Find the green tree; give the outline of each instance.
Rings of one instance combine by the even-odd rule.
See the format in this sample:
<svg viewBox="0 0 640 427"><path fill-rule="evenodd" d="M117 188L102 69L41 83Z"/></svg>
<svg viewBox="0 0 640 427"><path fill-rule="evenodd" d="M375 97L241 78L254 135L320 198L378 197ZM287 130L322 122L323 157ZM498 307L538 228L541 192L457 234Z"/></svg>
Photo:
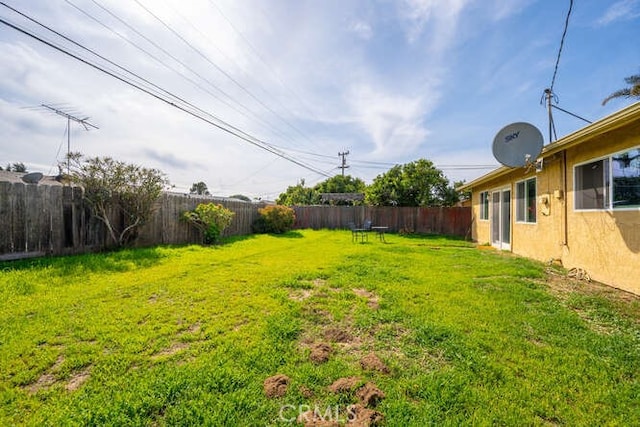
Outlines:
<svg viewBox="0 0 640 427"><path fill-rule="evenodd" d="M455 181L453 184L453 189L457 192L457 196L459 201L465 201L471 199L471 192L470 190L462 191L461 192L460 187L464 185L466 182L465 180L461 180L459 181Z"/></svg>
<svg viewBox="0 0 640 427"><path fill-rule="evenodd" d="M69 179L84 188L84 197L91 208L94 216L104 224L114 244L118 246L124 246L134 241L137 237L139 228L149 220L154 211L156 203L168 181L163 173L156 169L150 169L105 157L84 158L80 153L70 153L69 158L72 166Z"/></svg>
<svg viewBox="0 0 640 427"><path fill-rule="evenodd" d="M12 164L8 163L5 169L1 168L0 166L0 171L5 170L7 171L20 172L24 173L28 172L28 171L25 164L21 162L17 162Z"/></svg>
<svg viewBox="0 0 640 427"><path fill-rule="evenodd" d="M336 175L336 176L329 178L315 186L315 190L319 193L364 193L366 186L364 181L359 178L355 178L349 175L344 176L340 175Z"/></svg>
<svg viewBox="0 0 640 427"><path fill-rule="evenodd" d="M204 182L200 181L200 182L193 183L190 189L190 194L199 195L203 195L207 196L211 194L210 193L207 186Z"/></svg>
<svg viewBox="0 0 640 427"><path fill-rule="evenodd" d="M319 197L321 193L364 193L366 188L364 181L359 178L355 178L349 175L344 176L340 175L336 175L336 176L329 178L315 186L314 190L318 193ZM354 204L360 202L348 201L337 201L336 204L347 205Z"/></svg>
<svg viewBox="0 0 640 427"><path fill-rule="evenodd" d="M424 159L419 160L402 165L396 165L387 172L376 177L373 182L367 189L365 199L368 204L379 206L451 206L458 201L457 192L450 186L449 181L440 170L435 167L431 161Z"/></svg>
<svg viewBox="0 0 640 427"><path fill-rule="evenodd" d="M635 98L640 99L640 74L636 74L625 78L625 82L630 86L616 91L611 94L602 101L602 106L612 99L617 98Z"/></svg>
<svg viewBox="0 0 640 427"><path fill-rule="evenodd" d="M305 180L301 179L297 185L288 187L285 193L281 193L275 202L280 205L290 206L299 205L309 205L318 204L320 200L320 197L317 191L313 188L305 187Z"/></svg>

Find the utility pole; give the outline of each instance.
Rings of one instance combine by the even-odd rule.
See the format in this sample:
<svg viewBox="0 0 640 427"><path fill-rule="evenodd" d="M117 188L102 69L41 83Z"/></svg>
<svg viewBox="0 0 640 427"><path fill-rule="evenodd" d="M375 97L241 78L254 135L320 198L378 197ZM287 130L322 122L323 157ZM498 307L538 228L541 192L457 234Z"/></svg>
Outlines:
<svg viewBox="0 0 640 427"><path fill-rule="evenodd" d="M345 169L349 168L350 166L346 164L346 156L350 154L349 151L344 151L346 152L340 152L339 151L338 156L341 157L341 165L337 167L341 169L342 169L342 177L344 177L345 173Z"/></svg>
<svg viewBox="0 0 640 427"><path fill-rule="evenodd" d="M100 129L95 125L88 121L89 117L81 119L71 114L49 105L45 104L41 104L41 107L45 108L67 119L67 174L70 175L70 145L71 121L81 124L88 132L90 126L95 129Z"/></svg>

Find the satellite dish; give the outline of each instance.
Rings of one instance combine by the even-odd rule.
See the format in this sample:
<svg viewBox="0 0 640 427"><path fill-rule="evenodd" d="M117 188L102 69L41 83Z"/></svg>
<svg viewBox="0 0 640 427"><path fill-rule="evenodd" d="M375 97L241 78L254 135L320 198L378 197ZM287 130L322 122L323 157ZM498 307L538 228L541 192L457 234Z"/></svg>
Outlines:
<svg viewBox="0 0 640 427"><path fill-rule="evenodd" d="M520 167L535 160L542 151L544 139L541 132L534 126L525 122L517 122L506 126L497 133L494 139L492 148L494 156L498 162L505 166L512 167Z"/></svg>
<svg viewBox="0 0 640 427"><path fill-rule="evenodd" d="M39 172L32 172L34 173L29 173L21 177L22 181L28 184L36 184L43 178L43 174Z"/></svg>

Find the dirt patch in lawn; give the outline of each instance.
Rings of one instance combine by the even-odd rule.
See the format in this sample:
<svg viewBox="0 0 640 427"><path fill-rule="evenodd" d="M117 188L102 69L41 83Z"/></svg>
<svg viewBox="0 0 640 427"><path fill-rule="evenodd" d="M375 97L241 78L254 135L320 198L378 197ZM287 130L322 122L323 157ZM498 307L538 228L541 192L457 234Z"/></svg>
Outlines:
<svg viewBox="0 0 640 427"><path fill-rule="evenodd" d="M367 408L360 404L359 404L349 406L349 426L377 426L382 424L384 420L383 414L375 410Z"/></svg>
<svg viewBox="0 0 640 427"><path fill-rule="evenodd" d="M374 293L362 288L356 288L352 291L358 296L367 299L367 305L372 309L377 310L379 307L379 300L378 296L374 294Z"/></svg>
<svg viewBox="0 0 640 427"><path fill-rule="evenodd" d="M356 396L362 405L366 407L375 407L385 396L384 392L377 387L374 383L368 382L356 391Z"/></svg>
<svg viewBox="0 0 640 427"><path fill-rule="evenodd" d="M549 291L564 303L567 303L570 297L575 294L585 295L583 296L601 298L610 302L615 309L619 313L636 324L640 324L640 296L594 281L580 280L570 276L567 272L562 271L552 267L548 267L546 271L547 275L544 285L548 287ZM587 312L575 307L571 307L579 316L593 325L594 321ZM601 329L599 332L607 333L608 325L603 325L599 328L596 324L596 329Z"/></svg>
<svg viewBox="0 0 640 427"><path fill-rule="evenodd" d="M156 353L151 356L152 360L155 360L160 358L172 356L188 348L190 344L179 342L178 343L174 343L169 347L162 350Z"/></svg>
<svg viewBox="0 0 640 427"><path fill-rule="evenodd" d="M290 292L288 297L292 300L297 301L302 301L308 299L313 293L314 292L310 289L297 289Z"/></svg>
<svg viewBox="0 0 640 427"><path fill-rule="evenodd" d="M332 348L329 344L322 342L312 344L311 348L311 352L309 357L312 362L319 364L327 362L332 352Z"/></svg>
<svg viewBox="0 0 640 427"><path fill-rule="evenodd" d="M201 327L201 323L197 322L188 327L186 331L188 333L194 334L200 331Z"/></svg>
<svg viewBox="0 0 640 427"><path fill-rule="evenodd" d="M73 374L65 386L66 391L74 391L80 388L90 377L90 367L87 367L81 371Z"/></svg>
<svg viewBox="0 0 640 427"><path fill-rule="evenodd" d="M593 280L581 280L571 276L567 273L551 268L546 268L547 278L546 283L552 292L558 295L565 295L574 292L579 292L591 295L603 297L613 301L619 301L627 303L640 303L640 296L620 289L609 286Z"/></svg>
<svg viewBox="0 0 640 427"><path fill-rule="evenodd" d="M54 374L59 371L61 367L64 362L64 356L59 355L53 365L43 372L37 380L33 383L27 385L23 388L31 394L34 394L41 390L49 388L57 382L57 380Z"/></svg>
<svg viewBox="0 0 640 427"><path fill-rule="evenodd" d="M281 397L285 395L287 390L288 385L291 379L285 375L279 374L265 379L263 386L265 394L268 398L272 398Z"/></svg>
<svg viewBox="0 0 640 427"><path fill-rule="evenodd" d="M349 392L355 390L357 386L362 382L361 378L357 377L345 377L337 380L329 386L329 390L334 393L340 393Z"/></svg>
<svg viewBox="0 0 640 427"><path fill-rule="evenodd" d="M353 337L349 331L344 328L332 327L325 328L324 333L324 337L327 341L339 343L348 343L352 341Z"/></svg>
<svg viewBox="0 0 640 427"><path fill-rule="evenodd" d="M361 366L364 370L373 371L377 371L385 374L389 374L390 370L387 365L383 363L381 359L374 353L370 353L363 357L360 361Z"/></svg>

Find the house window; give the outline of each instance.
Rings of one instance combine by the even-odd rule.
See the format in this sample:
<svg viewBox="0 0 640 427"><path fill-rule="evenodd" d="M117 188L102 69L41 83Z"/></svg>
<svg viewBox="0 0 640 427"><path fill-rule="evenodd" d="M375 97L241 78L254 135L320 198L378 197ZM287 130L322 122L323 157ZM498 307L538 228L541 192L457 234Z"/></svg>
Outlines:
<svg viewBox="0 0 640 427"><path fill-rule="evenodd" d="M575 209L583 210L594 209L604 209L609 207L609 159L602 159L583 165L577 166L574 171L575 179L575 186L574 190L575 196Z"/></svg>
<svg viewBox="0 0 640 427"><path fill-rule="evenodd" d="M516 183L516 222L536 223L536 178L532 178L527 180Z"/></svg>
<svg viewBox="0 0 640 427"><path fill-rule="evenodd" d="M480 193L480 219L483 220L488 220L489 218L489 193L490 192L486 191Z"/></svg>
<svg viewBox="0 0 640 427"><path fill-rule="evenodd" d="M576 166L574 170L575 186L575 210L630 209L640 208L640 148L635 148L627 151L615 154L607 158Z"/></svg>
<svg viewBox="0 0 640 427"><path fill-rule="evenodd" d="M640 207L640 148L636 148L623 153L617 154L611 157L612 180L612 197L613 209L626 208L636 208Z"/></svg>

